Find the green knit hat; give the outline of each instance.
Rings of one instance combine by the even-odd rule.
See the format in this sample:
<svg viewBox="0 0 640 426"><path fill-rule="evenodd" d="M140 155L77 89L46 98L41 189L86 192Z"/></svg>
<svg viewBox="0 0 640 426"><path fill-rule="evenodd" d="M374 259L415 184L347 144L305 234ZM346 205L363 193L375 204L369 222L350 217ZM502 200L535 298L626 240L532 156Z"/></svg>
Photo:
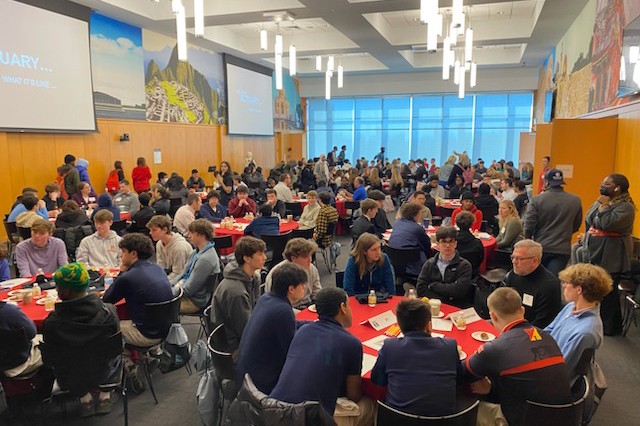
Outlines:
<svg viewBox="0 0 640 426"><path fill-rule="evenodd" d="M89 273L82 263L74 262L61 267L54 273L53 277L55 282L58 287L65 288L76 291L82 291L86 290L90 282Z"/></svg>

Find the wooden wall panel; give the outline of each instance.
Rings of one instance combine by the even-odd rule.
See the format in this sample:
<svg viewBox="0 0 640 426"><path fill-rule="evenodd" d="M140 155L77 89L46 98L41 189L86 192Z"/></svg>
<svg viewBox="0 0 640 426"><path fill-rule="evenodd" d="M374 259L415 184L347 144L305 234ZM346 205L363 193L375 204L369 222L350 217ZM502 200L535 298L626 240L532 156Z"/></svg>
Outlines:
<svg viewBox="0 0 640 426"><path fill-rule="evenodd" d="M638 106L638 110L621 115L618 120L618 129L614 168L615 172L623 174L629 179L630 185L630 193L636 204L636 206L640 206L640 106ZM634 225L634 235L640 235L640 218L637 214L637 219Z"/></svg>
<svg viewBox="0 0 640 426"><path fill-rule="evenodd" d="M553 123L553 130L551 156L553 166L564 165L573 165L573 178L565 177L566 184L565 189L581 198L584 213L599 196L599 186L603 178L614 171L615 148L617 137L617 119L613 118L588 120L578 119L556 119Z"/></svg>
<svg viewBox="0 0 640 426"><path fill-rule="evenodd" d="M108 174L116 160L123 161L126 179L131 179L131 173L139 156L145 157L155 180L158 172L176 172L187 179L193 168L197 168L207 184L213 184L213 176L207 172L208 166L213 165L219 166L221 160L226 159L230 161L234 170L240 171L247 151L253 152L255 161L268 171L275 162L274 138L226 137L226 127L100 119L98 123L99 132L86 134L40 134L0 133L0 176L3 186L0 196L0 207L4 213L8 212L15 198L24 186L34 186L43 193L45 185L55 179L57 167L63 163L64 156L69 153L89 160L89 172L92 183L98 192L102 192ZM160 148L162 153L162 164L153 164L154 148ZM119 142L119 136L124 133L130 134L130 142ZM0 237L5 238L3 228Z"/></svg>
<svg viewBox="0 0 640 426"><path fill-rule="evenodd" d="M533 164L535 160L535 153L536 133L524 132L520 133L519 154L519 165L529 162Z"/></svg>

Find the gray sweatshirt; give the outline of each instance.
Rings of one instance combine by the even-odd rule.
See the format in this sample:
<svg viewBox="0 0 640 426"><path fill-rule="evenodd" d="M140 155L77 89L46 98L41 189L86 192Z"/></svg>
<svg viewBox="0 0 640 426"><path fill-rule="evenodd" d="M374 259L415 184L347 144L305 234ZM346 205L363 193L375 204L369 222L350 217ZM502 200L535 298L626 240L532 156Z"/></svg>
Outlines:
<svg viewBox="0 0 640 426"><path fill-rule="evenodd" d="M305 285L305 290L303 298L293 304L293 307L303 306L303 305L307 306L313 303L317 295L322 288L320 281L318 269L312 262L309 269L305 271L307 275L307 281ZM270 270L265 281L265 291L267 292L271 291L272 279L273 273L284 264L289 264L293 263L285 259Z"/></svg>
<svg viewBox="0 0 640 426"><path fill-rule="evenodd" d="M189 242L180 234L174 232L170 241L166 246L160 240L156 244L156 256L157 264L162 267L165 271L171 271L168 275L168 279L171 281L177 276L181 274L184 267L193 250L193 248Z"/></svg>
<svg viewBox="0 0 640 426"><path fill-rule="evenodd" d="M191 255L180 274L173 278L170 282L173 288L174 295L180 294L177 284L182 280L183 297L189 298L196 306L202 309L210 302L214 286L215 286L218 274L221 272L220 261L213 245L200 250L194 250ZM188 274L187 278L184 277Z"/></svg>
<svg viewBox="0 0 640 426"><path fill-rule="evenodd" d="M118 207L122 211L126 211L132 214L140 210L140 203L138 199L138 195L132 191L131 191L126 194L119 192L115 195L113 202L114 206Z"/></svg>
<svg viewBox="0 0 640 426"><path fill-rule="evenodd" d="M96 232L84 238L81 242L76 252L76 260L88 266L99 267L116 268L120 266L121 259L120 250L118 244L122 238L114 231L110 231L109 235L103 239Z"/></svg>

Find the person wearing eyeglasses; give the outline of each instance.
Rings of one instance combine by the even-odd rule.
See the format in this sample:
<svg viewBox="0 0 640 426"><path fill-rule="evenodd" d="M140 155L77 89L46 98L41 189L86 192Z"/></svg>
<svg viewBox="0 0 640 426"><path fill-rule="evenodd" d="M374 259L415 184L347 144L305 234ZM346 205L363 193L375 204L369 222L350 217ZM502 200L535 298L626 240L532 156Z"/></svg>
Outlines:
<svg viewBox="0 0 640 426"><path fill-rule="evenodd" d="M471 297L470 293L472 272L472 265L460 256L456 250L457 246L457 229L452 226L442 226L436 231L436 236L439 252L433 257L427 260L422 269L418 278L416 288L419 297L439 298L445 303L464 308L471 306Z"/></svg>
<svg viewBox="0 0 640 426"><path fill-rule="evenodd" d="M561 309L561 287L558 278L541 264L543 249L542 245L530 239L524 239L515 244L511 257L513 268L505 277L503 284L508 287L512 287L520 294L525 311L525 320L538 327L543 328L549 325Z"/></svg>

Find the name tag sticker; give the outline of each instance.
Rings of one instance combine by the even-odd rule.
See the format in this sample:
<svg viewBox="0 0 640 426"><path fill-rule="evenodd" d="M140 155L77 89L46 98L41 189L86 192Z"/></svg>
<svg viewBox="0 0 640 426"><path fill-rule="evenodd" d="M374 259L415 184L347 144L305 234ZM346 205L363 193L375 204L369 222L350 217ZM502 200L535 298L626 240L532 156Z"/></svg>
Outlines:
<svg viewBox="0 0 640 426"><path fill-rule="evenodd" d="M523 305L530 307L534 306L533 305L533 301L534 299L532 295L524 293L523 296Z"/></svg>

